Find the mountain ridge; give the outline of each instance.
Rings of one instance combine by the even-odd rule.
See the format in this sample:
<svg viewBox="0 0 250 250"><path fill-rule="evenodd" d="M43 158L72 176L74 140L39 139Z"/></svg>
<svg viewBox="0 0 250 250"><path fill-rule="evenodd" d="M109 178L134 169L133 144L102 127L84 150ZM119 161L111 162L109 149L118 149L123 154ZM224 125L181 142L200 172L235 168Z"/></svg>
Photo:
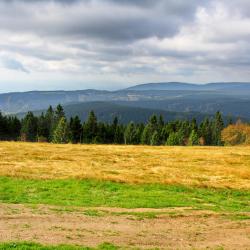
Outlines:
<svg viewBox="0 0 250 250"><path fill-rule="evenodd" d="M151 83L139 84L128 88L125 90L222 90L239 88L246 87L250 90L250 82L216 82L201 84L195 83L175 82L160 82L156 83Z"/></svg>
<svg viewBox="0 0 250 250"><path fill-rule="evenodd" d="M218 82L205 84L201 85L189 83L173 82L165 83L150 83L138 85L125 89L113 91L89 89L83 90L75 90L69 91L65 90L41 91L37 91L6 93L0 94L0 110L6 114L13 114L31 111L42 110L47 109L49 105L55 106L59 104L68 105L73 103L108 102L119 103L125 106L131 106L149 109L147 108L176 112L195 112L212 114L219 110L228 115L246 117L250 120L250 112L249 108L250 102L250 83L244 82L226 82L222 83Z"/></svg>

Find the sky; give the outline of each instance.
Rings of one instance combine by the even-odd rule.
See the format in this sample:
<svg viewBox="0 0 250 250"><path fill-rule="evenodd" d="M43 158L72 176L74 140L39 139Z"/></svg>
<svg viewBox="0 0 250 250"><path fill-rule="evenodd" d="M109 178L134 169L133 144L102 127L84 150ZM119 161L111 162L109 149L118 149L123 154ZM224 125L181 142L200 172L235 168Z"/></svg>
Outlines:
<svg viewBox="0 0 250 250"><path fill-rule="evenodd" d="M93 88L115 90L141 83L177 81L196 83L231 81L250 81L250 0L118 0L0 0L0 92L36 90L67 90Z"/></svg>

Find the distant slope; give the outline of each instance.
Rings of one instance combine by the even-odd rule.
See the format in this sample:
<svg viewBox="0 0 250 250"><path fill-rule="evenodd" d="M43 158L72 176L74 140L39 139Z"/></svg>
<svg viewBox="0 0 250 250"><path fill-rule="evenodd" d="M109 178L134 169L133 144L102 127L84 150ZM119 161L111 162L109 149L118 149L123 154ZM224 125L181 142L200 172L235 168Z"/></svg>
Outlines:
<svg viewBox="0 0 250 250"><path fill-rule="evenodd" d="M128 102L118 101L117 104L129 106L134 107L140 107L152 109L158 109L170 111L175 112L196 112L204 114L213 114L218 111L222 112L226 116L232 116L236 118L241 118L247 121L250 121L250 100L238 99L230 97L219 98L218 96L212 97L206 97L202 98L203 96L199 98L195 96L193 97L183 97L178 99L170 100L172 99L166 100L148 100L134 101Z"/></svg>
<svg viewBox="0 0 250 250"><path fill-rule="evenodd" d="M213 114L217 111L221 111L226 115L245 117L250 119L250 83L211 83L203 85L192 84L173 82L168 83L153 83L140 85L126 89L115 91L86 90L74 91L35 91L20 93L14 93L0 94L0 111L10 114L47 109L49 105L55 106L60 103L65 106L75 103L102 102L106 102L119 104L123 106L133 106L148 109L162 110L176 112L193 112Z"/></svg>
<svg viewBox="0 0 250 250"><path fill-rule="evenodd" d="M158 115L162 115L166 121L176 120L179 119L183 120L187 119L190 120L195 117L199 123L202 120L206 117L212 115L206 115L196 112L171 112L163 110L135 107L123 106L118 104L107 102L88 102L86 103L78 103L64 106L65 113L68 118L72 116L78 115L82 121L86 120L90 111L93 110L97 116L98 120L105 122L113 122L114 117L118 117L120 123L126 124L132 121L136 123L144 123L148 121L149 117L154 114ZM34 113L37 115L41 114L44 111L35 111ZM23 117L26 113L20 113L17 117Z"/></svg>
<svg viewBox="0 0 250 250"><path fill-rule="evenodd" d="M141 84L131 87L127 88L126 90L144 91L147 90L198 90L198 88L199 88L197 84L186 83L176 82L168 82L164 83L153 83Z"/></svg>
<svg viewBox="0 0 250 250"><path fill-rule="evenodd" d="M20 92L12 93L0 94L0 110L7 113L12 113L25 112L31 110L39 110L47 108L50 105L54 106L60 103L62 104L76 102L80 102L100 100L105 100L108 91L93 90L82 90L78 91L40 91Z"/></svg>
<svg viewBox="0 0 250 250"><path fill-rule="evenodd" d="M175 82L164 82L162 83L154 83L142 84L131 87L126 89L127 90L143 91L148 90L177 90L208 91L220 91L245 90L250 91L250 83L236 82L218 83L198 84L189 83Z"/></svg>

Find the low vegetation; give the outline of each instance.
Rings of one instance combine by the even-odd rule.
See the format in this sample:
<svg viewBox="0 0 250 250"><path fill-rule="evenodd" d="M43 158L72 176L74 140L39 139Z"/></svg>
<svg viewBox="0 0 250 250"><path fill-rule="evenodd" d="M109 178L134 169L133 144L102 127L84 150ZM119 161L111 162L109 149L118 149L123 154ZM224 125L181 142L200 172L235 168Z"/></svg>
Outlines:
<svg viewBox="0 0 250 250"><path fill-rule="evenodd" d="M172 185L148 184L135 185L101 181L87 180L29 180L0 177L0 201L5 203L44 204L66 206L99 207L113 207L136 208L155 208L178 207L187 207L206 210L225 211L250 212L250 192L245 190L216 189L196 188Z"/></svg>
<svg viewBox="0 0 250 250"><path fill-rule="evenodd" d="M23 243L18 243L12 242L14 243L0 243L0 250L14 249L17 250L115 250L119 249L119 248L113 245L106 243L103 244L96 248L94 248L78 246L60 245L56 246L41 245L41 244L25 242Z"/></svg>

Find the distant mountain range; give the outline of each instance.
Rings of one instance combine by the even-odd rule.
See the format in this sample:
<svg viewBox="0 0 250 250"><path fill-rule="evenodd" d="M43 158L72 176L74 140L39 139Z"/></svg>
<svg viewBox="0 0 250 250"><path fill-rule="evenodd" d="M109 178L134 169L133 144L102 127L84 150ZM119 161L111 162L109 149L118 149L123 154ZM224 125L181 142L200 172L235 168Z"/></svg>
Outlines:
<svg viewBox="0 0 250 250"><path fill-rule="evenodd" d="M223 91L242 90L246 90L250 91L250 83L236 82L217 83L197 84L190 83L174 82L167 82L165 83L150 83L137 85L126 89L129 90L134 90L138 91L147 90L182 90L201 91Z"/></svg>
<svg viewBox="0 0 250 250"><path fill-rule="evenodd" d="M242 117L250 120L250 83L237 83L233 82L227 83L210 83L201 85L195 84L175 82L169 82L165 83L151 83L138 85L129 88L116 91L94 90L64 91L37 91L0 94L0 109L2 112L12 114L43 110L47 109L49 105L55 106L60 103L65 106L66 112L78 114L83 120L86 115L87 111L94 110L105 120L111 119L116 114L120 115L124 121L128 121L133 116L129 115L132 111L135 122L136 120L135 114L139 117L137 121L143 121L148 114L160 112L169 117L190 117L191 114L196 117L213 114L219 110L225 115L230 115L234 117ZM66 110L74 110L74 112Z"/></svg>

